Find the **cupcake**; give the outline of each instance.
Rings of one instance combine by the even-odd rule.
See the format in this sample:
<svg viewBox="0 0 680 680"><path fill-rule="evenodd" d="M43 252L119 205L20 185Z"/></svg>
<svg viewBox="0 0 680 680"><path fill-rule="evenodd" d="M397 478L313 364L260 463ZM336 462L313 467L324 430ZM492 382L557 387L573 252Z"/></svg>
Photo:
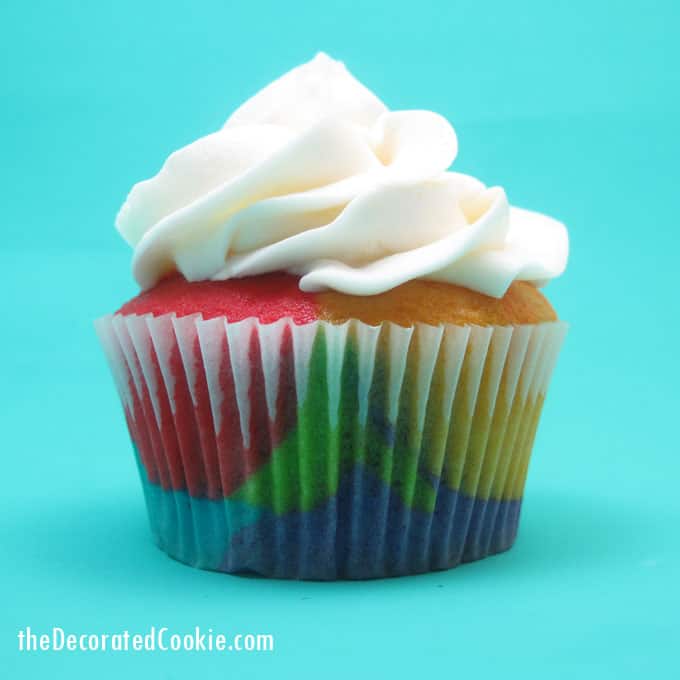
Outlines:
<svg viewBox="0 0 680 680"><path fill-rule="evenodd" d="M138 466L154 540L171 556L195 567L284 578L355 579L403 575L448 568L509 549L515 540L531 450L551 373L566 329L539 288L567 265L568 241L565 226L547 216L510 206L504 190L448 170L458 152L455 131L443 117L425 110L391 111L339 63L322 54L265 87L233 113L222 129L172 153L156 176L134 186L118 215L115 226L134 249L132 270L142 292L95 323L121 398Z"/></svg>

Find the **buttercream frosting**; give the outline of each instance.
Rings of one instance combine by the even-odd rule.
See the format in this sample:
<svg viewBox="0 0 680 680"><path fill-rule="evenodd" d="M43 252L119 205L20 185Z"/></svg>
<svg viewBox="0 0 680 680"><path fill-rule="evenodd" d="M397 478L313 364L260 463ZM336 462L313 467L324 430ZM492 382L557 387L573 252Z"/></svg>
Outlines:
<svg viewBox="0 0 680 680"><path fill-rule="evenodd" d="M515 279L540 285L563 272L569 254L566 227L548 216L511 206L502 187L488 187L473 177L448 170L458 151L454 128L439 114L423 110L391 111L338 62L321 53L267 86L235 111L221 129L171 154L157 175L134 186L115 220L118 230L134 248L133 273L141 288L149 288L170 272L178 271L190 281L248 276L282 270L301 275L299 286L308 292L329 289L356 295L379 294L416 277L458 284L500 298Z"/></svg>

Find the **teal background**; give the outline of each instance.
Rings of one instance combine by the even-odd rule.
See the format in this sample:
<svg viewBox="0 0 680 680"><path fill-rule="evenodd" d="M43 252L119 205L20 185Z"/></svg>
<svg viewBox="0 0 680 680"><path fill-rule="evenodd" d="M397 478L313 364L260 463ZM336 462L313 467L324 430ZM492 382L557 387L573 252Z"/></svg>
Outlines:
<svg viewBox="0 0 680 680"><path fill-rule="evenodd" d="M677 677L680 545L678 413L678 158L680 151L680 7L676 1L572 2L337 2L53 2L5 0L0 7L0 141L2 325L0 370L3 484L0 529L0 665L3 677L191 678L344 677L608 678ZM216 128L249 94L321 49L342 60L392 108L429 108L447 115L458 131L461 151L454 167L505 187L513 203L552 213L569 225L572 250L568 271L547 292L571 330L557 369L536 444L518 542L509 553L449 572L378 582L324 584L268 581L200 572L171 561L152 545L122 413L91 323L136 292L129 271L130 253L113 228L114 216L132 183L155 173L169 152ZM143 631L152 624L187 631L198 625L227 633L270 632L277 636L274 654L18 654L16 632L27 624L42 632L55 624L73 632Z"/></svg>

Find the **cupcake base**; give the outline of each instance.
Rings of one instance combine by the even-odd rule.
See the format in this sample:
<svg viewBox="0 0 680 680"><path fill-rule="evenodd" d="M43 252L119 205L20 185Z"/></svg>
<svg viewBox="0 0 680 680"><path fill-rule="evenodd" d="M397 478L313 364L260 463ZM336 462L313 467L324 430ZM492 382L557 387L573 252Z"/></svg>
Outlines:
<svg viewBox="0 0 680 680"><path fill-rule="evenodd" d="M271 577L326 580L378 578L445 569L509 549L515 540L530 453L549 378L567 326L558 321L524 326L415 326L309 323L297 326L288 318L266 325L251 319L230 324L225 318L118 315L99 320L97 328L121 396L139 466L153 537L167 554L192 566L232 573L254 573Z"/></svg>
<svg viewBox="0 0 680 680"><path fill-rule="evenodd" d="M474 499L440 486L433 513L406 508L386 484L361 465L340 480L336 495L312 510L278 515L229 500L196 499L181 491L166 491L146 479L142 470L142 480L153 537L158 546L176 560L200 568L238 574L250 574L287 579L331 580L391 577L446 569L507 550L514 544L522 500L501 501Z"/></svg>

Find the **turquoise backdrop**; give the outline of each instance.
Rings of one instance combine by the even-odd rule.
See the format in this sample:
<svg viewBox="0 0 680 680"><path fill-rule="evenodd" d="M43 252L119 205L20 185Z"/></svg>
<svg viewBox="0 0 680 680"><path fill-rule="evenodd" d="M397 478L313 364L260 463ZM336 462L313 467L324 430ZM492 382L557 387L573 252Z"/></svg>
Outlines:
<svg viewBox="0 0 680 680"><path fill-rule="evenodd" d="M410 677L597 678L678 677L680 525L678 302L680 107L680 5L675 0L463 1L184 2L3 0L0 6L0 149L2 321L0 369L3 485L0 530L0 669L6 678L405 678ZM456 168L505 187L513 203L551 213L569 225L572 249L568 271L547 292L571 330L552 385L536 444L518 542L509 553L449 572L359 584L279 582L201 572L172 561L152 545L124 420L91 322L136 292L129 270L130 252L112 227L115 214L132 183L155 172L170 151L217 128L233 108L264 84L322 49L341 59L393 108L429 108L445 114L457 128L461 148ZM277 637L274 654L18 653L17 631L27 625L41 632L58 625L72 632L143 631L152 624L187 632L197 625L228 633L271 632Z"/></svg>

